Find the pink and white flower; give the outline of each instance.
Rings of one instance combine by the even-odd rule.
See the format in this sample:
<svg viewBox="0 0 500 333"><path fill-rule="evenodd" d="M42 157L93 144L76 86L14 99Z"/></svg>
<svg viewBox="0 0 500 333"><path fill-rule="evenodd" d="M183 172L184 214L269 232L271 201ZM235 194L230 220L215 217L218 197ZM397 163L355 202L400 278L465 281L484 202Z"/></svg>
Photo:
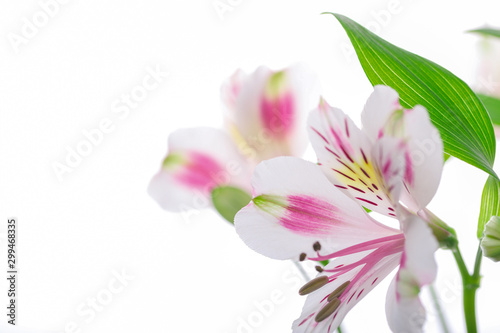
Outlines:
<svg viewBox="0 0 500 333"><path fill-rule="evenodd" d="M420 332L426 315L418 296L421 287L433 281L437 270L433 255L438 245L428 225L415 215L405 212L404 208L399 209L402 231L381 224L368 215L362 207L330 183L317 165L294 157L280 157L261 163L256 169L253 180L254 197L250 204L241 210L235 218L236 231L247 245L256 251L271 258L320 261L331 260L325 268L317 267L321 274L301 288L300 293L308 296L301 315L293 324L293 332L334 332L350 309L354 306L399 265L399 270L392 282L387 298L387 318L392 331Z"/></svg>
<svg viewBox="0 0 500 333"><path fill-rule="evenodd" d="M293 325L294 332L334 332L350 309L399 265L398 271L389 289L386 304L388 322L393 331L420 332L425 318L425 311L418 297L421 287L432 282L437 270L433 255L439 246L427 223L417 215L431 201L439 183L443 161L443 149L439 134L430 121L426 110L420 106L405 111L400 105L397 93L389 87L377 86L366 104L362 115L363 129L359 130L348 116L322 101L309 117L310 136L319 161L317 165L296 158L282 157L261 163L256 169L253 179L254 198L235 218L236 230L245 243L257 252L275 259L293 259L319 261L330 260L326 267L317 266L319 276L305 285L299 293L309 295L300 317ZM400 230L379 223L366 213L362 206L399 220Z"/></svg>
<svg viewBox="0 0 500 333"><path fill-rule="evenodd" d="M222 87L222 96L226 111L225 118L226 126L238 146L248 158L258 163L263 160L279 156L301 156L307 146L307 133L305 125L308 112L315 108L319 100L319 84L315 76L307 69L301 65L296 65L285 70L274 72L266 67L260 67L253 73L248 75L238 70Z"/></svg>
<svg viewBox="0 0 500 333"><path fill-rule="evenodd" d="M147 192L167 211L183 211L192 208L203 208L212 206L210 196L213 189L220 186L234 186L250 193L250 178L255 165L264 159L285 155L301 156L307 145L305 118L308 112L316 106L319 98L315 76L302 67L295 66L284 70L275 72L262 66L250 75L237 71L222 87L222 99L226 109L226 130L203 128L182 129L170 134L168 142L168 153L159 171L153 178Z"/></svg>
<svg viewBox="0 0 500 333"><path fill-rule="evenodd" d="M425 108L419 105L409 111L402 108L396 91L386 86L375 86L374 91L368 100L362 114L363 129L359 129L350 118L339 109L331 107L324 100L311 114L308 121L310 138L323 171L333 184L367 208L388 216L395 217L396 205L400 199L412 212L417 212L428 204L434 195L440 182L443 165L443 145L438 131L432 124Z"/></svg>

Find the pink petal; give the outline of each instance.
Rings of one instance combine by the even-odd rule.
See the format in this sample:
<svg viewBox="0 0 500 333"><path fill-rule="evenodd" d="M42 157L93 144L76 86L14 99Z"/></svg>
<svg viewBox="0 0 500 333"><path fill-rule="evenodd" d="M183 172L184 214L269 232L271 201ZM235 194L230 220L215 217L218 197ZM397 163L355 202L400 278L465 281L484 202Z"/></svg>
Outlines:
<svg viewBox="0 0 500 333"><path fill-rule="evenodd" d="M211 207L210 194L214 187L224 185L232 185L250 191L250 186L249 182L252 165L243 158L228 135L222 131L210 128L180 129L169 136L169 152L163 163L162 167L150 182L148 189L149 194L166 210L173 211L182 211L194 208L198 209Z"/></svg>
<svg viewBox="0 0 500 333"><path fill-rule="evenodd" d="M254 201L238 213L235 219L236 231L247 245L256 251L269 257L279 259L298 258L302 252L313 256L317 255L313 248L313 244L319 241L323 250L332 252L367 240L398 234L398 231L376 222L361 207L330 184L317 165L300 159L289 157L282 157L260 163L256 169L252 183L254 187Z"/></svg>
<svg viewBox="0 0 500 333"><path fill-rule="evenodd" d="M315 76L302 66L294 66L275 73L264 66L259 68L253 73L245 76L241 75L237 83L238 89L234 89L235 85L226 84L224 90L224 100L228 111L226 115L226 123L230 132L237 142L238 146L257 162L277 156L287 155L300 156L307 146L307 140L303 124L305 116L314 106L319 98L318 83ZM237 96L232 91L227 87L233 87L233 91L237 92Z"/></svg>

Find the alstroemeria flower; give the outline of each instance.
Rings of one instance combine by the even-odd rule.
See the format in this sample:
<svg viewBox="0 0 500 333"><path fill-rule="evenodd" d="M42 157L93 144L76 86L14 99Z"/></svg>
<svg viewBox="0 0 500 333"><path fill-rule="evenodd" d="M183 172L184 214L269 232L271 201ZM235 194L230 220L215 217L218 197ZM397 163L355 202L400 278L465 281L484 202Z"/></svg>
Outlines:
<svg viewBox="0 0 500 333"><path fill-rule="evenodd" d="M148 191L163 209L176 212L194 208L204 208L210 206L209 198L212 190L219 186L235 186L250 191L248 180L251 175L252 169L232 141L229 135L222 130L211 128L193 128L191 129L181 129L174 132L169 136L168 145L168 154L164 160L161 169L151 180Z"/></svg>
<svg viewBox="0 0 500 333"><path fill-rule="evenodd" d="M426 223L400 206L395 209L401 221L402 231L381 224L368 215L362 207L330 183L318 165L294 157L281 157L260 163L256 168L253 179L254 199L235 216L236 231L247 245L259 253L275 259L294 259L319 261L331 260L325 268L317 267L321 274L301 288L300 293L308 296L300 318L293 323L293 333L312 332L334 332L350 309L354 306L399 265L398 271L388 292L386 307L389 325L394 332L421 332L425 312L418 297L421 286L428 284L435 278L436 270L433 254L438 245Z"/></svg>
<svg viewBox="0 0 500 333"><path fill-rule="evenodd" d="M317 104L319 100L319 85L315 76L302 66L296 65L285 70L274 72L265 67L260 67L250 76L238 70L222 87L222 96L226 109L226 126L240 148L246 156L258 163L263 160L279 156L301 156L307 146L307 133L304 125L308 114Z"/></svg>
<svg viewBox="0 0 500 333"><path fill-rule="evenodd" d="M436 192L441 176L443 164L443 145L438 131L432 124L425 108L419 105L410 110L403 109L399 102L399 97L396 91L386 86L375 86L374 91L368 100L362 114L363 129L359 129L348 116L338 109L331 107L324 101L311 114L308 122L310 139L316 152L319 162L325 174L333 184L367 208L388 216L396 217L395 209L400 199L412 212L417 212L428 204Z"/></svg>
<svg viewBox="0 0 500 333"><path fill-rule="evenodd" d="M159 172L154 176L147 191L166 211L183 211L192 208L203 208L212 206L210 195L213 189L220 186L234 186L250 193L250 182L251 174L257 163L266 158L285 155L301 156L307 144L305 118L308 112L316 106L319 99L314 76L305 69L296 66L280 71L274 72L264 67L258 69L249 76L238 70L222 87L222 99L227 110L226 123L227 130L204 128L181 129L171 134L168 141L168 153Z"/></svg>

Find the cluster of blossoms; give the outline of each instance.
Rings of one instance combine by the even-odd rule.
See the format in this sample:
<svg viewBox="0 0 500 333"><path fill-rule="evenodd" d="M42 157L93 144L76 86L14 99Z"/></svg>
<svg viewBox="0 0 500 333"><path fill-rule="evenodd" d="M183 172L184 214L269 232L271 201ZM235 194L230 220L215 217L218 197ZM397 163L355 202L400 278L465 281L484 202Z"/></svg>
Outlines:
<svg viewBox="0 0 500 333"><path fill-rule="evenodd" d="M435 217L425 208L436 192L441 176L443 161L443 146L437 129L431 124L427 111L421 105L407 111L400 106L398 94L390 87L376 86L362 113L363 130L359 129L341 110L332 107L319 97L315 78L297 67L275 72L260 67L252 76L237 71L222 87L222 97L226 110L226 130L207 128L186 129L175 132L169 137L169 151L158 174L151 181L149 192L165 210L176 211L196 207L197 198L202 199L210 206L210 196L217 187L232 186L252 194L253 198L235 217L236 231L245 243L257 252L272 258L329 262L327 266L316 265L319 275L301 288L299 294L308 295L302 314L293 324L293 332L333 332L352 308L395 269L399 268L388 290L386 308L388 322L393 331L420 332L425 318L425 311L419 299L420 288L434 281L437 268L433 256L439 246L430 227ZM318 163L312 163L299 158L307 144L307 132L317 155ZM370 210L394 218L394 226L388 226L377 221L365 210ZM307 125L303 117L309 113Z"/></svg>
<svg viewBox="0 0 500 333"><path fill-rule="evenodd" d="M149 188L150 195L166 210L176 212L213 206L210 197L215 188L225 186L233 186L251 194L251 175L256 165L263 160L284 155L301 156L307 146L307 133L304 126L306 113L313 108L319 98L319 85L314 75L304 67L297 65L284 70L275 72L265 67L259 67L252 75L238 71L224 83L221 89L222 100L225 108L225 130L204 127L177 130L169 136L168 152L160 170L151 181Z"/></svg>

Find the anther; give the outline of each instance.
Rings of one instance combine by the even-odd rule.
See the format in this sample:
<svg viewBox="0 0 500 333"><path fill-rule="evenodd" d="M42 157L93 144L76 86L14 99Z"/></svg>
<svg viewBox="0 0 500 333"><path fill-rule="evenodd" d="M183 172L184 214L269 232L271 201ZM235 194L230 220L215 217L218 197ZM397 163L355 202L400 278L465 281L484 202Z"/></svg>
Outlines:
<svg viewBox="0 0 500 333"><path fill-rule="evenodd" d="M306 295L311 293L319 289L328 283L329 283L329 279L327 276L323 275L316 278L312 280L307 283L301 288L300 287L299 294L302 295Z"/></svg>
<svg viewBox="0 0 500 333"><path fill-rule="evenodd" d="M317 272L322 273L324 271L322 267L318 265L316 266L315 267L316 271L319 271Z"/></svg>
<svg viewBox="0 0 500 333"><path fill-rule="evenodd" d="M331 302L326 304L317 314L315 318L315 321L319 323L320 322L326 319L331 315L337 310L341 303L339 299L336 299Z"/></svg>
<svg viewBox="0 0 500 333"><path fill-rule="evenodd" d="M328 302L330 302L334 300L336 298L340 297L345 290L349 285L351 281L346 281L333 291L328 297Z"/></svg>
<svg viewBox="0 0 500 333"><path fill-rule="evenodd" d="M306 253L301 253L299 257L299 261L301 261L301 262L305 260L307 256Z"/></svg>
<svg viewBox="0 0 500 333"><path fill-rule="evenodd" d="M313 246L314 251L320 251L321 249L321 243L320 245L319 241L318 241L314 243Z"/></svg>

